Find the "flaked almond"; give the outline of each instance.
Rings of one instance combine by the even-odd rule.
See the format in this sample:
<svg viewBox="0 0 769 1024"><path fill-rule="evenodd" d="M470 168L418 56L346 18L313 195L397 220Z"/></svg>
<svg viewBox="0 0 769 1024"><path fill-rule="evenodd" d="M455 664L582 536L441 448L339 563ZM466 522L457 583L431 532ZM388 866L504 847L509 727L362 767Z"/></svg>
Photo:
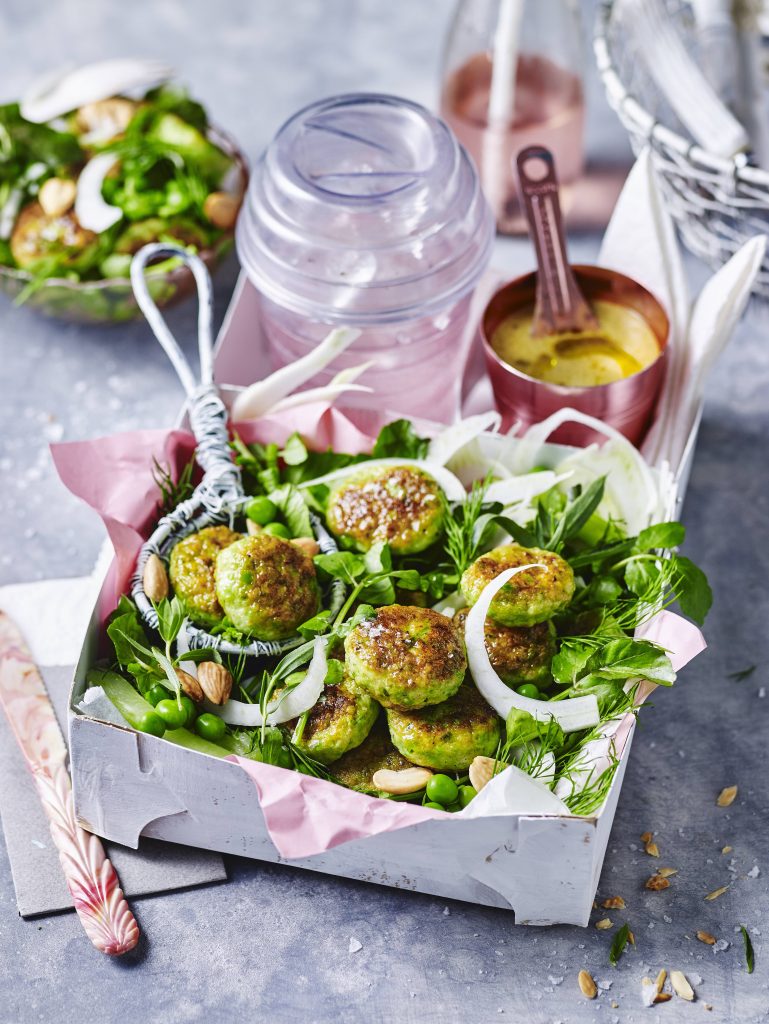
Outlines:
<svg viewBox="0 0 769 1024"><path fill-rule="evenodd" d="M652 839L651 841L646 842L644 848L647 855L657 858L660 856L659 849L656 843Z"/></svg>
<svg viewBox="0 0 769 1024"><path fill-rule="evenodd" d="M578 979L579 988L584 996L589 999L594 999L597 995L597 987L590 973L583 969L579 972Z"/></svg>
<svg viewBox="0 0 769 1024"><path fill-rule="evenodd" d="M662 992L666 978L667 978L667 973L665 969L661 969L655 981L657 992L658 994Z"/></svg>
<svg viewBox="0 0 769 1024"><path fill-rule="evenodd" d="M148 558L144 568L142 580L144 592L151 601L158 602L167 597L169 592L169 585L168 576L164 564L157 554L151 553Z"/></svg>
<svg viewBox="0 0 769 1024"><path fill-rule="evenodd" d="M678 869L673 868L669 867L662 867L658 869L657 874L664 878L668 878L673 876L678 873Z"/></svg>
<svg viewBox="0 0 769 1024"><path fill-rule="evenodd" d="M195 702L201 702L204 697L203 689L197 679L189 673L177 667L176 672L183 692L191 699Z"/></svg>
<svg viewBox="0 0 769 1024"><path fill-rule="evenodd" d="M624 900L621 896L616 896L605 899L602 903L601 906L606 909L623 909L627 906Z"/></svg>
<svg viewBox="0 0 769 1024"><path fill-rule="evenodd" d="M725 855L731 852L732 852L733 848L731 845L728 845L723 847L721 851L722 855Z"/></svg>
<svg viewBox="0 0 769 1024"><path fill-rule="evenodd" d="M595 928L598 930L609 930L613 925L613 921L607 917L600 920L595 923Z"/></svg>
<svg viewBox="0 0 769 1024"><path fill-rule="evenodd" d="M494 775L497 763L494 758L479 755L474 758L469 768L469 777L471 785L479 792L489 783Z"/></svg>
<svg viewBox="0 0 769 1024"><path fill-rule="evenodd" d="M247 534L251 535L255 535L263 532L263 527L249 519L246 519L246 526Z"/></svg>
<svg viewBox="0 0 769 1024"><path fill-rule="evenodd" d="M712 935L712 934L702 930L697 930L696 935L697 939L706 944L710 945L714 945L716 941L716 937Z"/></svg>
<svg viewBox="0 0 769 1024"><path fill-rule="evenodd" d="M318 542L311 538L302 537L292 539L291 542L294 546L305 552L310 558L313 558L320 553L320 548Z"/></svg>
<svg viewBox="0 0 769 1024"><path fill-rule="evenodd" d="M425 787L434 774L428 769L417 766L401 770L380 769L373 774L372 781L376 789L393 795L403 795L419 791Z"/></svg>
<svg viewBox="0 0 769 1024"><path fill-rule="evenodd" d="M666 992L658 992L655 996L653 1002L655 1004L663 1003L671 1000L672 998L671 994Z"/></svg>
<svg viewBox="0 0 769 1024"><path fill-rule="evenodd" d="M669 880L660 874L656 874L647 879L645 884L645 888L654 891L662 891L670 886Z"/></svg>
<svg viewBox="0 0 769 1024"><path fill-rule="evenodd" d="M65 213L73 206L77 192L77 187L74 180L54 177L47 180L41 187L38 194L38 200L45 214L50 217L58 217Z"/></svg>
<svg viewBox="0 0 769 1024"><path fill-rule="evenodd" d="M235 196L225 192L212 192L205 199L203 205L203 212L205 216L214 226L227 231L234 226L239 212L240 202Z"/></svg>
<svg viewBox="0 0 769 1024"><path fill-rule="evenodd" d="M729 885L720 887L706 895L705 899L708 901L712 901L718 898L722 895L728 890Z"/></svg>
<svg viewBox="0 0 769 1024"><path fill-rule="evenodd" d="M734 786L725 787L720 793L716 801L717 806L722 807L729 807L734 801L738 792L738 788L735 784Z"/></svg>
<svg viewBox="0 0 769 1024"><path fill-rule="evenodd" d="M649 842L653 839L653 834L651 831L647 831L642 833L640 837L641 842L645 844Z"/></svg>
<svg viewBox="0 0 769 1024"><path fill-rule="evenodd" d="M201 662L198 666L198 681L206 698L214 704L222 705L229 699L233 684L233 678L231 674L224 666L214 662Z"/></svg>
<svg viewBox="0 0 769 1024"><path fill-rule="evenodd" d="M633 946L635 946L635 937L633 932L629 928L628 933L628 942Z"/></svg>
<svg viewBox="0 0 769 1024"><path fill-rule="evenodd" d="M695 994L685 975L681 971L673 970L670 974L671 985L678 996L688 1001L694 1001Z"/></svg>

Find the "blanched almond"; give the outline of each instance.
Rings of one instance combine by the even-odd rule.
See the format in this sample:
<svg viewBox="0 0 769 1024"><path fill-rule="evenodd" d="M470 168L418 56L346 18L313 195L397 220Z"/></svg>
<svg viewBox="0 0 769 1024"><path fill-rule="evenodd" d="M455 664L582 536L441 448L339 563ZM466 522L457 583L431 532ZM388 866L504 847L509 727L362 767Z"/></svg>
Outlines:
<svg viewBox="0 0 769 1024"><path fill-rule="evenodd" d="M45 214L50 217L58 217L65 213L73 206L77 192L77 186L74 180L53 177L47 180L41 187L38 194L38 200Z"/></svg>
<svg viewBox="0 0 769 1024"><path fill-rule="evenodd" d="M145 594L152 602L159 602L168 596L169 590L169 583L167 574L164 564L157 554L151 553L144 567L142 581Z"/></svg>
<svg viewBox="0 0 769 1024"><path fill-rule="evenodd" d="M683 972L675 970L670 972L670 976L671 984L676 994L680 997L688 1001L693 1001L696 995Z"/></svg>
<svg viewBox="0 0 769 1024"><path fill-rule="evenodd" d="M581 991L584 996L589 999L594 999L597 995L597 987L592 977L587 971L583 969L579 972L578 979L578 983Z"/></svg>
<svg viewBox="0 0 769 1024"><path fill-rule="evenodd" d="M497 763L494 758L479 755L474 758L469 768L469 777L471 785L479 792L489 783L494 775Z"/></svg>
<svg viewBox="0 0 769 1024"><path fill-rule="evenodd" d="M214 704L223 705L229 699L233 684L233 677L225 667L215 662L201 662L198 666L198 681L206 698Z"/></svg>
<svg viewBox="0 0 769 1024"><path fill-rule="evenodd" d="M414 767L401 770L380 769L373 774L372 780L375 788L381 791L394 795L403 795L419 791L425 787L434 774L428 769L421 767Z"/></svg>

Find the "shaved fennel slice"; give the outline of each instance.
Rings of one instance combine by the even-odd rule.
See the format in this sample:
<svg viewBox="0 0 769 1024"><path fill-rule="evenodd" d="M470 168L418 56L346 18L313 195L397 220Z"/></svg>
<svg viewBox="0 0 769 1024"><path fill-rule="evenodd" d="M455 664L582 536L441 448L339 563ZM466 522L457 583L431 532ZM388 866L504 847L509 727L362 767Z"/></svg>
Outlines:
<svg viewBox="0 0 769 1024"><path fill-rule="evenodd" d="M96 233L102 233L122 218L124 212L118 207L107 203L102 196L102 187L105 179L118 160L117 154L109 153L102 153L89 160L78 177L75 204L75 214L81 226Z"/></svg>
<svg viewBox="0 0 769 1024"><path fill-rule="evenodd" d="M427 454L427 460L442 465L447 465L452 458L481 434L487 432L497 432L501 422L501 415L495 411L491 411L462 419L454 424L449 426L430 441Z"/></svg>
<svg viewBox="0 0 769 1024"><path fill-rule="evenodd" d="M279 402L322 370L351 345L360 335L361 331L351 328L335 328L318 345L304 356L279 369L266 378L251 385L238 395L232 407L232 420L239 421L258 418L274 408Z"/></svg>
<svg viewBox="0 0 769 1024"><path fill-rule="evenodd" d="M403 458L384 458L370 460L351 465L299 484L299 488L303 489L319 485L326 485L336 483L348 477L369 469L384 467L412 466L418 468L435 480L450 501L464 501L466 497L465 489L455 475L443 466L423 460Z"/></svg>
<svg viewBox="0 0 769 1024"><path fill-rule="evenodd" d="M327 403L332 404L339 397L349 392L372 393L373 389L367 386L348 383L335 385L331 383L325 386L298 392L288 396L277 403L269 412L278 413L312 403Z"/></svg>
<svg viewBox="0 0 769 1024"><path fill-rule="evenodd" d="M512 708L526 711L539 721L555 720L566 734L595 726L600 722L597 698L593 694L554 702L542 701L524 697L509 688L501 679L492 666L486 647L484 630L485 622L492 600L505 584L517 574L528 569L546 567L534 563L505 570L484 587L478 600L468 614L465 626L465 638L469 668L477 689L496 712L505 719Z"/></svg>
<svg viewBox="0 0 769 1024"><path fill-rule="evenodd" d="M520 440L514 455L514 468L519 472L530 470L539 458L539 454L548 437L564 423L576 422L605 436L609 440L603 446L593 445L575 451L561 460L557 467L558 472L571 472L570 485L589 483L603 475L607 477L604 497L598 511L602 516L623 520L629 535L635 535L652 522L659 521L665 511L654 473L639 451L619 432L601 421L572 409L560 410L542 422L531 427Z"/></svg>
<svg viewBox="0 0 769 1024"><path fill-rule="evenodd" d="M278 725L298 717L316 704L323 690L327 667L326 649L327 645L327 637L317 637L314 643L313 654L304 679L284 696L280 695L267 706L266 725ZM229 699L221 708L215 707L210 708L229 725L248 727L259 727L265 723L259 705Z"/></svg>

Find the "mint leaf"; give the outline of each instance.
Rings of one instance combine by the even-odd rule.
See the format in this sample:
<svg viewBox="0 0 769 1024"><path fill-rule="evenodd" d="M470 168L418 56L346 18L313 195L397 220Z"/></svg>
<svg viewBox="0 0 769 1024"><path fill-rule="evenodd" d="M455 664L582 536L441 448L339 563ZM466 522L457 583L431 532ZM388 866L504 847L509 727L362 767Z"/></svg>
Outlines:
<svg viewBox="0 0 769 1024"><path fill-rule="evenodd" d="M678 547L684 542L686 530L684 526L677 522L670 522L653 525L641 531L635 543L634 547L637 552L644 552L657 549L666 549Z"/></svg>

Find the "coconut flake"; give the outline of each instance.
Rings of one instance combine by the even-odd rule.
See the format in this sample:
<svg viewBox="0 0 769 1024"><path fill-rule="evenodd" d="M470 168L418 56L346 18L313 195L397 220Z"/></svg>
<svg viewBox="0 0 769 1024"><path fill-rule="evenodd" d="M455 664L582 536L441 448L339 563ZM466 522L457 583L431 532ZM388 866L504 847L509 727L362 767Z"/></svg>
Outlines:
<svg viewBox="0 0 769 1024"><path fill-rule="evenodd" d="M334 483L365 470L386 467L414 466L433 478L450 501L464 501L466 497L465 489L455 475L443 466L424 460L401 458L383 458L381 459L372 459L364 463L354 464L299 484L300 489L312 487L317 485Z"/></svg>
<svg viewBox="0 0 769 1024"><path fill-rule="evenodd" d="M94 157L85 165L78 178L75 205L75 214L81 226L96 233L102 233L122 218L124 212L118 207L107 203L102 196L102 187L105 179L118 160L117 154L103 153Z"/></svg>
<svg viewBox="0 0 769 1024"><path fill-rule="evenodd" d="M267 706L266 725L278 725L298 717L316 704L323 690L327 667L326 651L327 637L317 637L314 643L313 654L304 679L284 696L280 695ZM263 725L264 721L259 705L229 699L221 708L213 708L226 724L247 727L258 727Z"/></svg>
<svg viewBox="0 0 769 1024"><path fill-rule="evenodd" d="M502 680L493 668L486 648L484 628L488 611L494 597L509 580L519 573L532 568L546 568L538 563L506 569L485 586L479 598L468 614L465 626L465 638L469 667L476 686L483 697L501 717L506 719L509 712L513 707L527 712L540 722L554 719L566 733L577 731L598 725L600 720L597 701L594 694L554 702L542 701L524 697L509 688Z"/></svg>

